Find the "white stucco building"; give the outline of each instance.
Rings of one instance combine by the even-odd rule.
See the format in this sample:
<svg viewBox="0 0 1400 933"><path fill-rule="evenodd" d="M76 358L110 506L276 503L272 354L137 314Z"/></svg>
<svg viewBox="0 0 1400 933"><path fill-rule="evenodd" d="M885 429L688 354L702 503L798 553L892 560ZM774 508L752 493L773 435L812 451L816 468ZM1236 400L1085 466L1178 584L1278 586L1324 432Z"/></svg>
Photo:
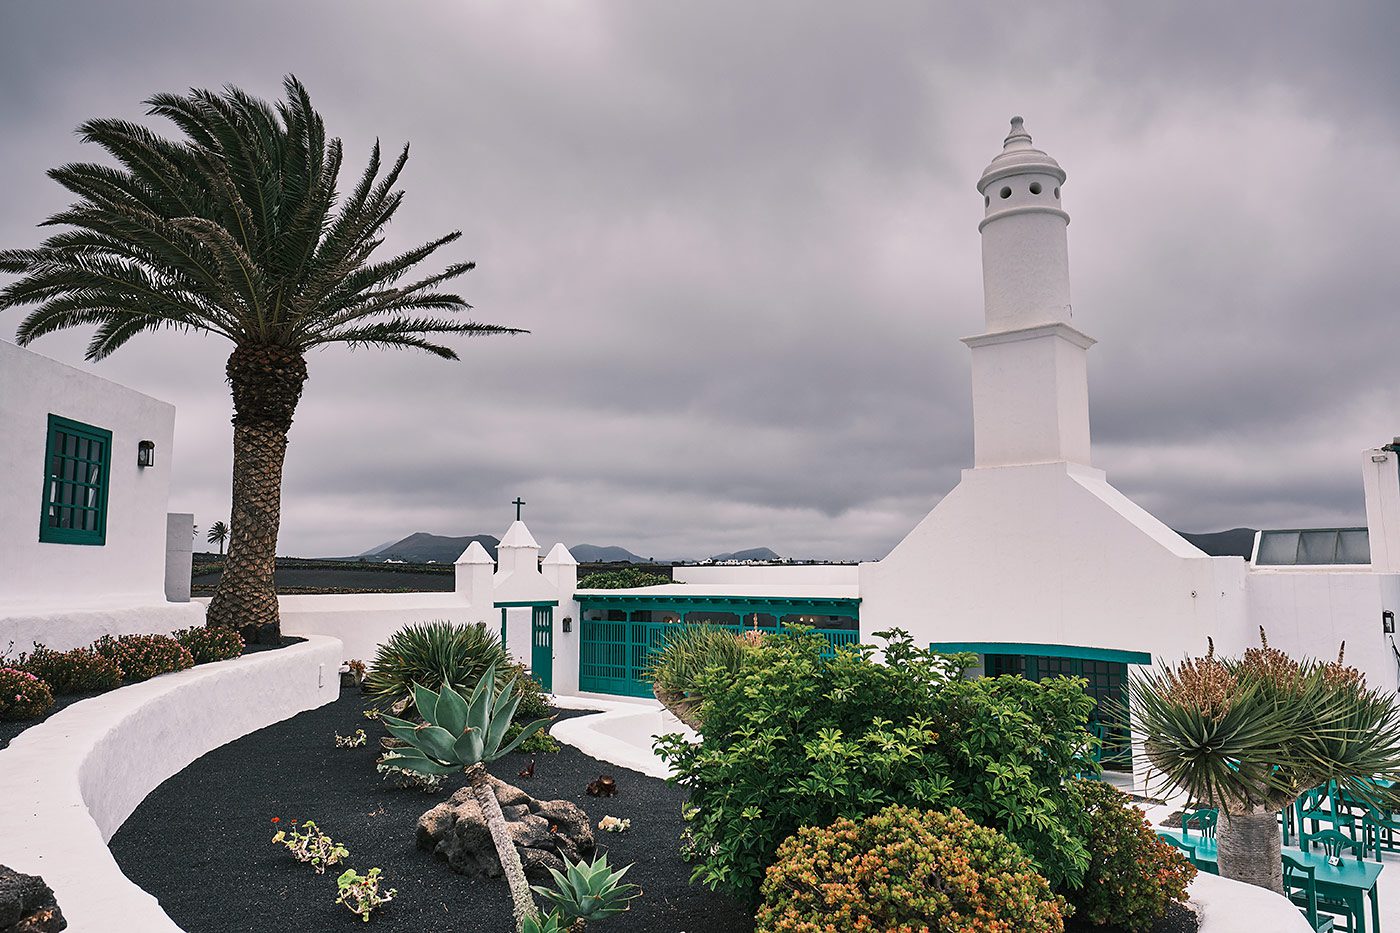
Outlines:
<svg viewBox="0 0 1400 933"><path fill-rule="evenodd" d="M59 650L89 643L100 635L167 631L203 622L203 606L188 601L192 516L167 513L176 415L172 405L0 340L0 512L0 653L13 643L15 652L29 649L36 640Z"/></svg>
<svg viewBox="0 0 1400 933"><path fill-rule="evenodd" d="M1074 317L1070 295L1064 170L1032 141L1019 118L976 184L984 203L981 234L985 301L980 333L963 339L970 353L974 424L972 467L884 559L853 566L716 566L676 568L674 584L627 590L578 590L576 564L561 544L540 565L539 548L519 516L501 541L497 562L477 544L458 559L456 593L282 598L284 626L288 632L333 634L346 640L348 657L372 657L374 646L403 623L440 617L502 625L504 642L555 692L650 696L646 662L671 625L698 622L773 630L796 622L816 628L836 645L869 639L874 632L898 626L936 649L975 652L981 673L1084 676L1097 703L1095 715L1111 752L1127 756L1126 729L1115 709L1131 666L1203 653L1209 637L1226 654L1255 645L1262 624L1274 645L1298 655L1334 657L1341 642L1372 684L1398 688L1393 622L1400 591L1400 442L1362 453L1367 528L1267 531L1258 536L1252 558L1209 556L1117 491L1094 464L1089 411L1089 325Z"/></svg>

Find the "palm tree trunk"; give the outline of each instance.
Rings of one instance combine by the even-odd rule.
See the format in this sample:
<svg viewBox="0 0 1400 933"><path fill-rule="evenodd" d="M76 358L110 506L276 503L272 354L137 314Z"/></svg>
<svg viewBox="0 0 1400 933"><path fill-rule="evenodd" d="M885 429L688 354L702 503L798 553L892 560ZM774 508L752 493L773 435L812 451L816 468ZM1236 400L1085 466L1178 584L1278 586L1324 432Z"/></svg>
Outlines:
<svg viewBox="0 0 1400 933"><path fill-rule="evenodd" d="M504 816L485 767L479 764L467 769L465 773L470 786L487 823L512 897L516 931L520 930L526 917L539 918L519 854L510 835Z"/></svg>
<svg viewBox="0 0 1400 933"><path fill-rule="evenodd" d="M1232 807L1222 812L1217 824L1218 862L1221 876L1283 893L1280 832L1277 821L1277 811L1259 806Z"/></svg>
<svg viewBox="0 0 1400 933"><path fill-rule="evenodd" d="M307 373L304 358L295 351L275 346L238 346L229 357L226 370L234 401L234 452L230 543L223 569L207 614L207 624L237 628L247 642L276 643L280 638L280 625L274 579L277 540L280 523L280 496L287 437Z"/></svg>

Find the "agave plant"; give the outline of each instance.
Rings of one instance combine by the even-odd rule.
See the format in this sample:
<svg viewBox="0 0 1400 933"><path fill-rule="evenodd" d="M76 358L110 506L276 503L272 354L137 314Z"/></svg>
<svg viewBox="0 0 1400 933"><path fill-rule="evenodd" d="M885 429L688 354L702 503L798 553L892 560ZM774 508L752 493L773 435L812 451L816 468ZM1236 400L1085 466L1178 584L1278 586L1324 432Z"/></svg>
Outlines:
<svg viewBox="0 0 1400 933"><path fill-rule="evenodd" d="M532 886L532 890L554 907L551 915L557 914L574 933L582 931L588 921L604 919L628 910L630 901L642 893L638 885L621 882L631 865L615 871L610 869L605 853L586 863L582 861L572 863L565 859L566 871L562 873L551 867L549 870L555 882L555 887Z"/></svg>
<svg viewBox="0 0 1400 933"><path fill-rule="evenodd" d="M390 733L408 745L387 755L382 761L402 770L432 775L442 775L463 772L485 818L511 892L517 929L523 929L527 918L539 920L530 889L485 765L509 753L549 722L544 718L528 724L509 742L504 740L520 702L514 679L497 692L495 665L490 665L466 699L448 683L436 692L419 684L412 687L416 707L424 722L417 724L384 714L379 719Z"/></svg>
<svg viewBox="0 0 1400 933"><path fill-rule="evenodd" d="M562 920L557 912L552 912L542 917L527 917L520 928L520 933L567 933Z"/></svg>
<svg viewBox="0 0 1400 933"><path fill-rule="evenodd" d="M1299 661L1269 646L1261 628L1261 647L1248 649L1242 658L1216 658L1212 644L1206 656L1135 675L1131 691L1132 715L1145 735L1145 755L1163 775L1163 782L1223 811L1216 830L1221 875L1282 892L1278 813L1308 789L1330 781L1372 806L1382 803L1375 778L1400 779L1400 705L1391 693L1368 688L1360 672L1344 665L1342 653L1335 662Z"/></svg>
<svg viewBox="0 0 1400 933"><path fill-rule="evenodd" d="M493 666L501 670L509 664L509 658L497 635L482 624L459 624L438 620L405 626L380 645L365 680L365 691L388 704L412 699L415 684L434 690L450 683L458 692L471 692L485 671Z"/></svg>

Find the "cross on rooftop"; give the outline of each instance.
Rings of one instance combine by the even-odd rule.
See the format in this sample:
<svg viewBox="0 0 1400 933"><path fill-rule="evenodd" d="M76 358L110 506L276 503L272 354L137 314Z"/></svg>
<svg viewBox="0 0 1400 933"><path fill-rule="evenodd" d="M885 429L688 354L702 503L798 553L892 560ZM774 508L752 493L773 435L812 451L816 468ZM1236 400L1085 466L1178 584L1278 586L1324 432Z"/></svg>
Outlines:
<svg viewBox="0 0 1400 933"><path fill-rule="evenodd" d="M521 518L521 508L526 504L524 500L518 496L512 503L516 506L516 519L518 522Z"/></svg>

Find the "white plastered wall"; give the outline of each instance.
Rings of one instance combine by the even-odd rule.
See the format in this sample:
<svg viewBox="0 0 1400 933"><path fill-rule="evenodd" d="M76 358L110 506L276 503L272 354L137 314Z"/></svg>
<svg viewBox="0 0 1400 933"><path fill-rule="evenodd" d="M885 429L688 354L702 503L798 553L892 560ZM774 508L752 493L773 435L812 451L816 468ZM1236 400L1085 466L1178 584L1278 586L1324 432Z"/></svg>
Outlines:
<svg viewBox="0 0 1400 933"><path fill-rule="evenodd" d="M1246 565L1241 558L1210 558L1109 486L1101 471L1067 462L965 470L961 483L882 561L860 565L862 632L897 626L913 633L916 641L1058 644L1143 652L1170 659L1205 647L1206 636L1243 630Z"/></svg>
<svg viewBox="0 0 1400 933"><path fill-rule="evenodd" d="M1258 626L1264 626L1271 645L1295 656L1334 660L1342 642L1346 643L1345 661L1365 673L1369 686L1400 689L1390 635L1383 632L1382 610L1400 613L1400 574L1320 569L1253 569L1248 576L1249 625L1240 648L1258 645Z"/></svg>
<svg viewBox="0 0 1400 933"><path fill-rule="evenodd" d="M168 497L172 469L175 410L170 404L0 340L0 602L0 652L11 642L22 651L38 640L58 649L85 644L102 634L166 631L203 622L202 606L166 603L165 589ZM48 417L52 414L112 431L105 545L58 544L38 541L44 486ZM155 466L137 467L137 445L144 439L155 443Z"/></svg>

